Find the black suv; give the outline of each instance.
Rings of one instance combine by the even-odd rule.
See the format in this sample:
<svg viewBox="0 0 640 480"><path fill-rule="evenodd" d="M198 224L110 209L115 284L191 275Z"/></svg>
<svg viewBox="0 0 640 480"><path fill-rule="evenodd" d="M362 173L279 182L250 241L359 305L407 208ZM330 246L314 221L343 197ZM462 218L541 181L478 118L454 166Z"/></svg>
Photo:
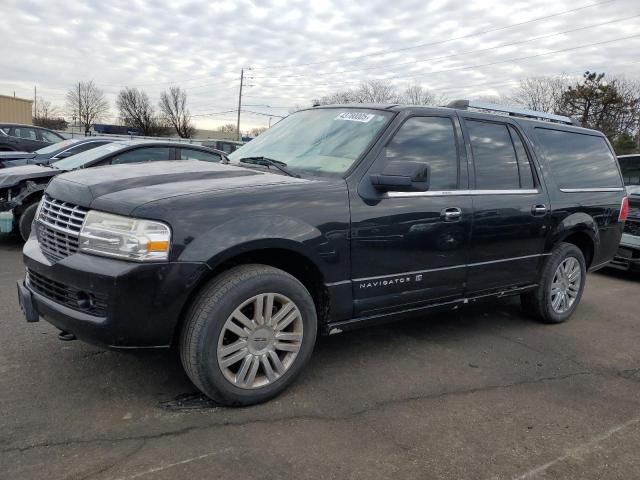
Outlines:
<svg viewBox="0 0 640 480"><path fill-rule="evenodd" d="M640 154L634 154L630 155L623 155L618 157L629 199L629 208L628 217L626 222L619 249L611 265L612 266L619 269L633 271L640 271Z"/></svg>
<svg viewBox="0 0 640 480"><path fill-rule="evenodd" d="M525 311L545 323L559 323L570 317L580 302L587 272L605 265L614 257L622 233L626 199L618 165L604 134L570 125L568 118L527 111L508 111L510 116L487 113L491 105L457 102L450 108L360 105L322 107L296 112L229 156L232 164L193 162L117 166L75 171L52 179L36 216L34 232L24 248L26 279L18 284L21 305L29 322L42 317L72 337L118 349L179 347L186 372L198 388L217 401L230 405L245 405L270 399L288 386L309 360L318 333L333 334L363 325L422 314L435 309L453 309L487 296L521 295Z"/></svg>

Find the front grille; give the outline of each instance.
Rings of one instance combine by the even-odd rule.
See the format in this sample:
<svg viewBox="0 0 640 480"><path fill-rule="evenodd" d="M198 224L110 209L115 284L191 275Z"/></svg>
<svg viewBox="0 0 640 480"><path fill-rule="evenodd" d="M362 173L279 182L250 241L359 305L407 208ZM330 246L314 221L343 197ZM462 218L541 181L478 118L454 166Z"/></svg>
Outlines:
<svg viewBox="0 0 640 480"><path fill-rule="evenodd" d="M624 233L625 233L636 236L640 236L640 221L634 221L628 220L625 222Z"/></svg>
<svg viewBox="0 0 640 480"><path fill-rule="evenodd" d="M36 231L43 253L49 258L58 261L78 251L78 244L80 231L87 213L88 209L44 195L37 223Z"/></svg>
<svg viewBox="0 0 640 480"><path fill-rule="evenodd" d="M26 284L35 292L47 298L72 309L93 315L102 317L106 316L107 306L107 295L101 294L81 290L50 279L43 275L27 269L26 280Z"/></svg>

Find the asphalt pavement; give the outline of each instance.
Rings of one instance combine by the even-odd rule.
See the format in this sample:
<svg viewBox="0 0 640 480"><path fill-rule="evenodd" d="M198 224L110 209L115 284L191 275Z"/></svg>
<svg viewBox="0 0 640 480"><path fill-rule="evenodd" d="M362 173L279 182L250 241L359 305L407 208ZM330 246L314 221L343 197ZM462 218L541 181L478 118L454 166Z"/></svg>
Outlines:
<svg viewBox="0 0 640 480"><path fill-rule="evenodd" d="M310 365L293 387L272 402L239 410L217 407L197 396L173 352L136 354L105 351L78 341L60 342L55 328L44 322L25 324L16 299L15 281L23 275L20 242L4 236L0 240L0 479L9 479L269 479L633 479L640 478L640 276L606 270L589 276L580 308L568 323L553 326L536 324L523 314L516 298L487 303L452 314L425 317L320 339Z"/></svg>

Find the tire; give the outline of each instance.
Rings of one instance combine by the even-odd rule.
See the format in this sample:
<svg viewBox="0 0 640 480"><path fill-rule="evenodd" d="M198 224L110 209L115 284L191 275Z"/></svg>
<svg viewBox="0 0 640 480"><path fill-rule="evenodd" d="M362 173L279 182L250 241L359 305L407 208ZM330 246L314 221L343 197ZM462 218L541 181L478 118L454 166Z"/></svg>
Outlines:
<svg viewBox="0 0 640 480"><path fill-rule="evenodd" d="M18 229L21 236L24 241L27 241L30 235L36 211L38 206L38 201L30 205L24 210L19 218L18 223Z"/></svg>
<svg viewBox="0 0 640 480"><path fill-rule="evenodd" d="M555 324L564 322L571 316L579 304L585 285L587 269L583 253L577 246L567 243L560 243L553 249L542 270L538 288L521 296L523 309L541 323ZM577 277L578 273L564 277L560 268L562 264L568 273L579 272L579 278ZM554 284L554 280L559 281Z"/></svg>
<svg viewBox="0 0 640 480"><path fill-rule="evenodd" d="M186 315L180 338L180 356L185 371L196 387L216 402L229 406L243 406L263 402L281 393L292 383L307 363L314 348L317 332L317 316L313 299L302 283L284 271L266 265L246 265L233 268L210 281L195 298ZM264 311L264 316L256 312Z"/></svg>

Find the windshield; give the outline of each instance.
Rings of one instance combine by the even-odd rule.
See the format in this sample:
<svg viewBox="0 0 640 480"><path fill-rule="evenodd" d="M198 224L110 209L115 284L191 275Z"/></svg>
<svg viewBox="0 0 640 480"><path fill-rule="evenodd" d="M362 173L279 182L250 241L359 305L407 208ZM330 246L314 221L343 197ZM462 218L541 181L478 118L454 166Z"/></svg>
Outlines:
<svg viewBox="0 0 640 480"><path fill-rule="evenodd" d="M640 155L631 157L619 158L620 165L624 182L626 186L640 186Z"/></svg>
<svg viewBox="0 0 640 480"><path fill-rule="evenodd" d="M287 117L247 144L229 155L230 160L235 163L246 157L265 157L285 163L289 169L324 175L340 175L346 172L363 153L366 148L392 117L392 113L377 110L344 108L339 110L331 108L300 111Z"/></svg>
<svg viewBox="0 0 640 480"><path fill-rule="evenodd" d="M94 148L55 162L53 165L57 168L65 170L71 170L80 168L98 159L103 156L120 150L128 146L124 143L117 142L119 143L111 143Z"/></svg>
<svg viewBox="0 0 640 480"><path fill-rule="evenodd" d="M69 147L70 146L81 141L80 139L71 139L65 140L60 142L54 143L38 150L34 153L41 154L50 154Z"/></svg>

